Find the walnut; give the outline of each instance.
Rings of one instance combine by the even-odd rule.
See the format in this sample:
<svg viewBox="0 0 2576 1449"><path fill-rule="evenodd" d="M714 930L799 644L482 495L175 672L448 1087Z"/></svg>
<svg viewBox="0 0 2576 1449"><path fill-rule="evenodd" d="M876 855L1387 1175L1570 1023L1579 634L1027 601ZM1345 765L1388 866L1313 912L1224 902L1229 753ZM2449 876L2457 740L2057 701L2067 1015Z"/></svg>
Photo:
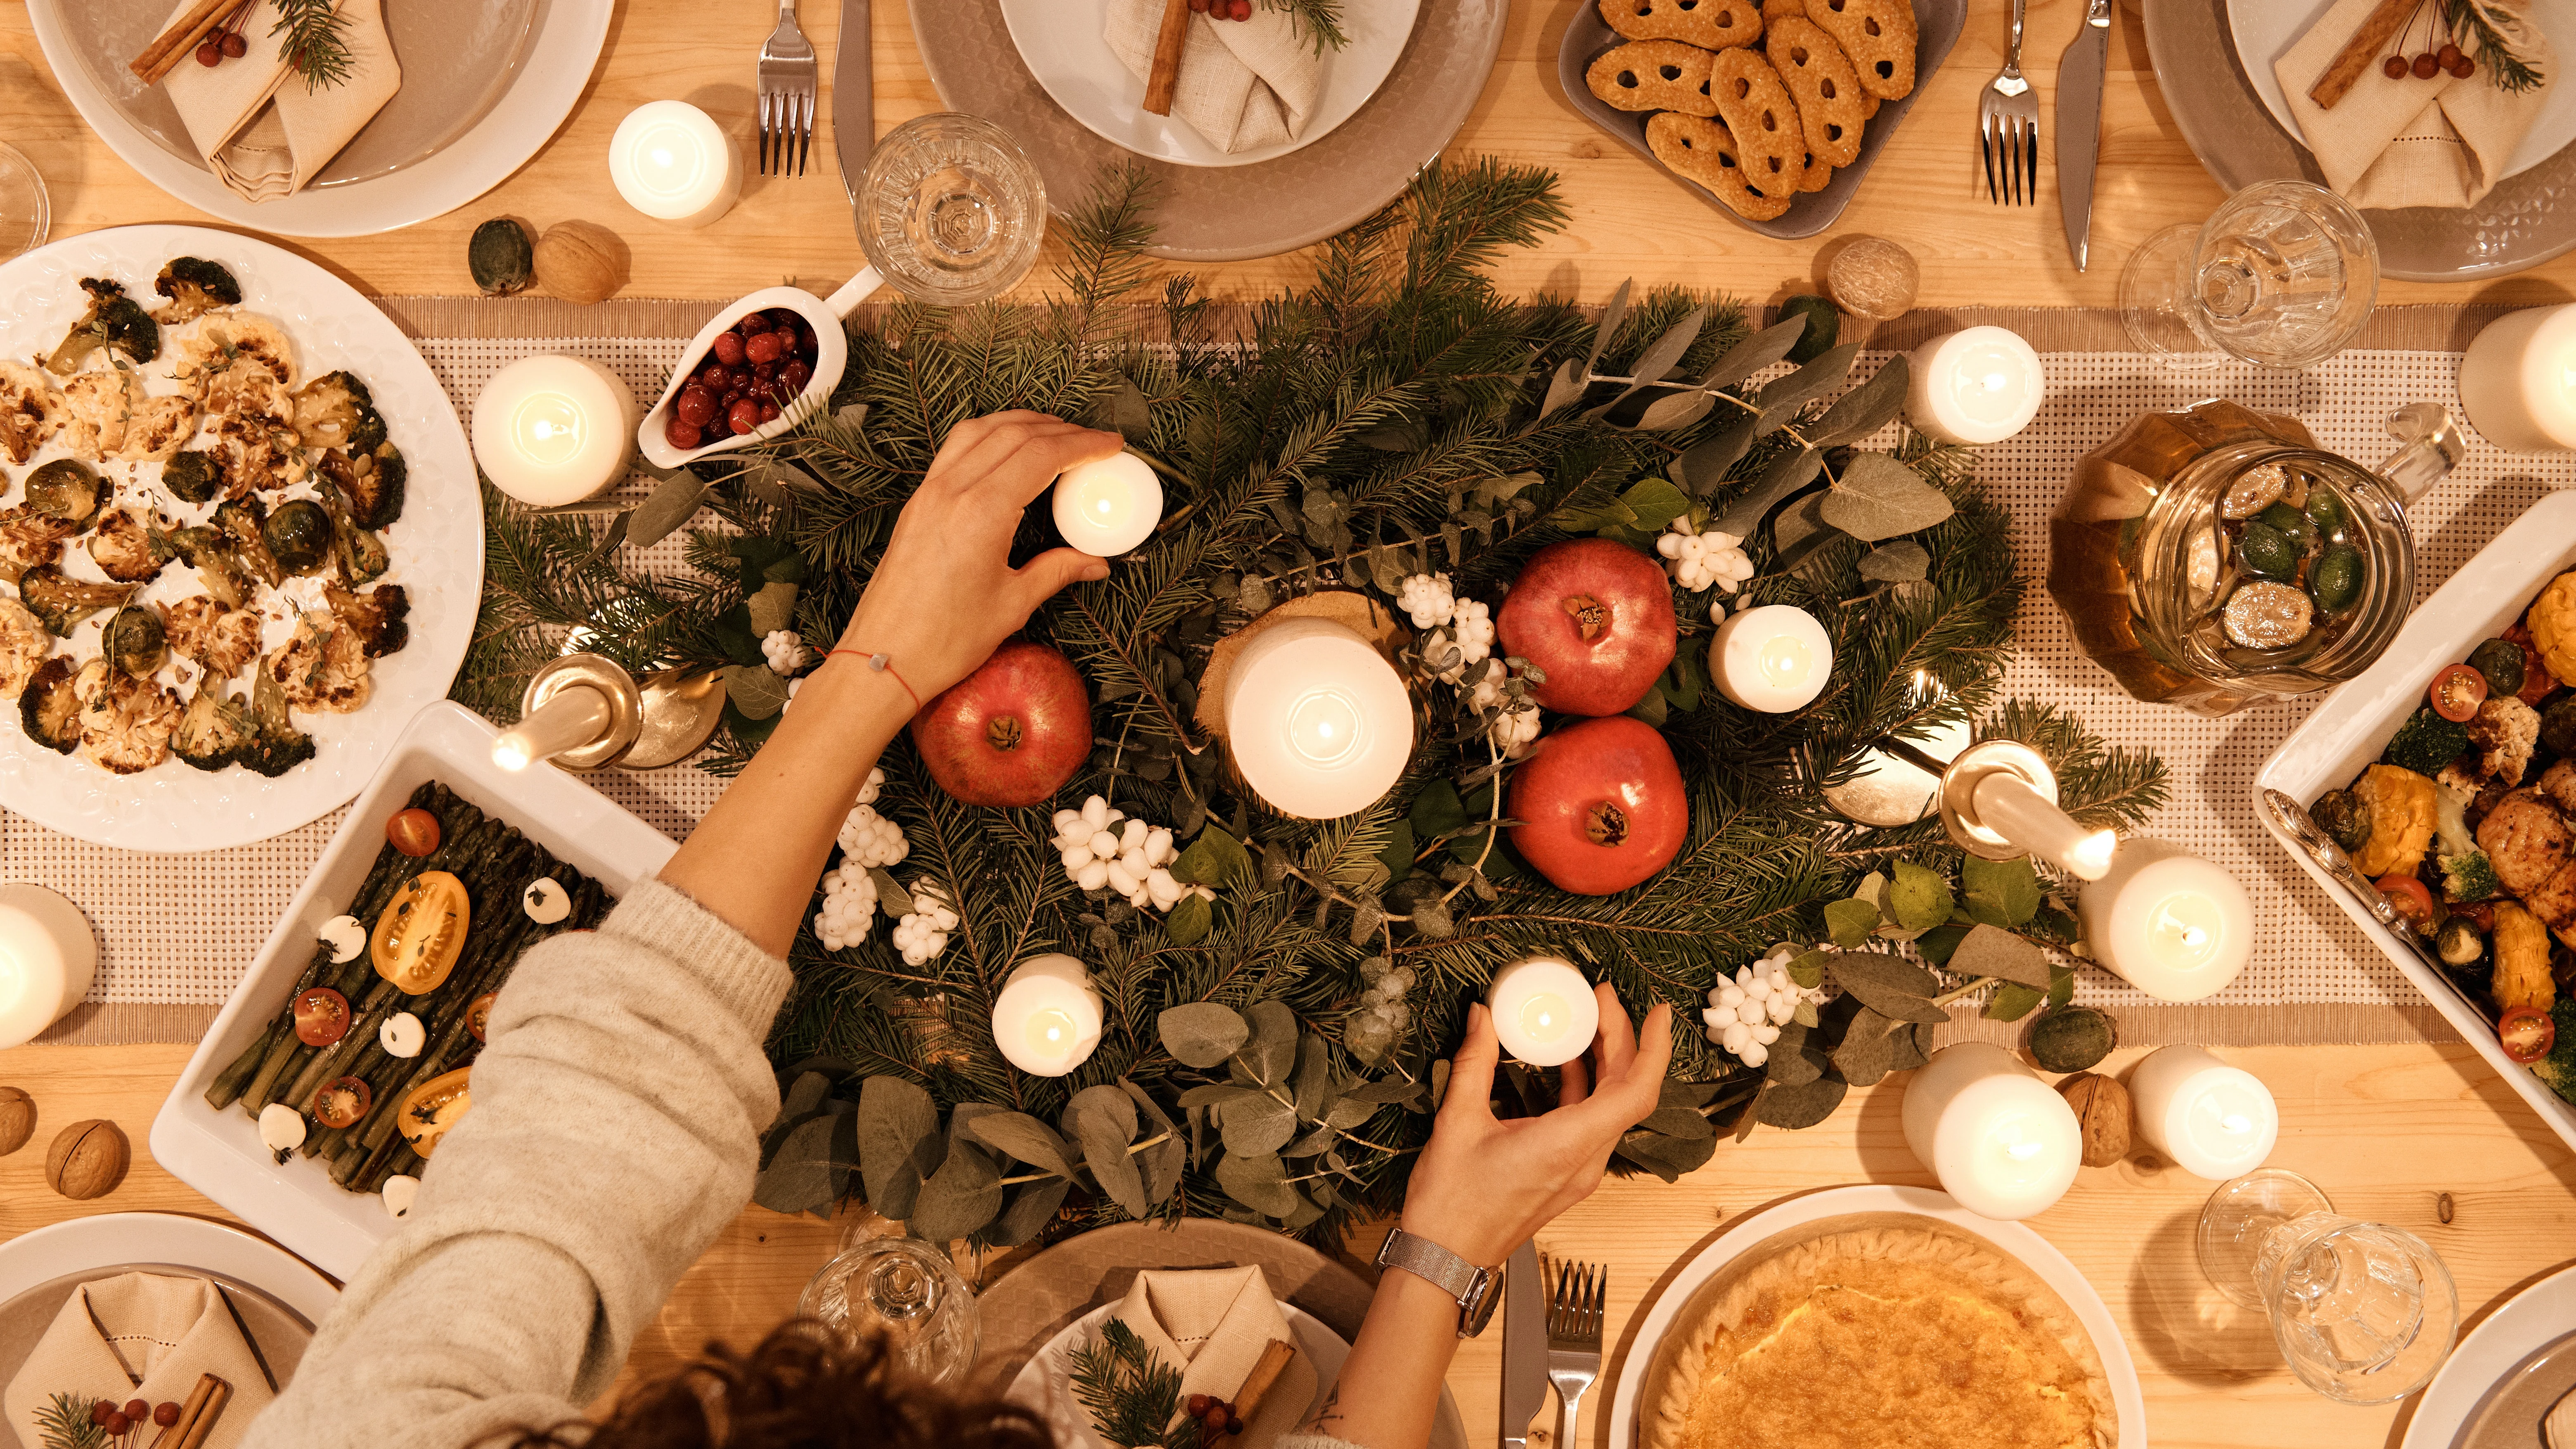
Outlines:
<svg viewBox="0 0 2576 1449"><path fill-rule="evenodd" d="M37 1111L29 1094L16 1087L0 1086L0 1157L16 1151L30 1139L37 1121Z"/></svg>
<svg viewBox="0 0 2576 1449"><path fill-rule="evenodd" d="M1914 256L1899 244L1877 237L1860 237L1851 242L1833 259L1828 270L1828 290L1843 310L1873 321L1894 320L1914 307L1919 287L1919 268Z"/></svg>
<svg viewBox="0 0 2576 1449"><path fill-rule="evenodd" d="M47 1184L66 1198L85 1201L106 1195L122 1181L130 1162L130 1146L124 1133L114 1123L99 1118L71 1124L56 1136L47 1154Z"/></svg>
<svg viewBox="0 0 2576 1449"><path fill-rule="evenodd" d="M2129 1154L2132 1132L2132 1103L2128 1090L2118 1080L2091 1072L2079 1072L2061 1081L2057 1087L2076 1114L2082 1129L2082 1164L2096 1167L2116 1164Z"/></svg>
<svg viewBox="0 0 2576 1449"><path fill-rule="evenodd" d="M628 248L614 233L588 222L566 221L549 228L536 243L534 257L539 281L546 291L582 306L592 305L610 297L628 281Z"/></svg>

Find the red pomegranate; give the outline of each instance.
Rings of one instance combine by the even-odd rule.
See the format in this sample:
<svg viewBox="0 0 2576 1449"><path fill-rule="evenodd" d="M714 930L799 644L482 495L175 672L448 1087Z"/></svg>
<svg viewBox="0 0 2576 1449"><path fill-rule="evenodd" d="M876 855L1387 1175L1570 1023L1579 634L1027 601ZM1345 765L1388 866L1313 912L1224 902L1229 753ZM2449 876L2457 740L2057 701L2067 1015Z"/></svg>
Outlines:
<svg viewBox="0 0 2576 1449"><path fill-rule="evenodd" d="M1634 718L1615 716L1580 721L1543 737L1534 756L1513 774L1507 809L1522 824L1512 827L1512 844L1529 864L1556 887L1579 895L1608 895L1648 880L1678 854L1689 829L1689 802L1671 749L1658 731Z"/></svg>
<svg viewBox="0 0 2576 1449"><path fill-rule="evenodd" d="M1637 704L1676 656L1677 628L1669 585L1663 570L1639 551L1606 539L1590 538L1555 543L1533 555L1514 582L1495 621L1503 654L1526 659L1546 676L1533 693L1544 709L1586 716L1614 716Z"/></svg>
<svg viewBox="0 0 2576 1449"><path fill-rule="evenodd" d="M1027 806L1049 800L1081 766L1092 748L1092 729L1085 682L1061 652L1042 644L1024 640L1007 642L966 678L928 701L911 722L912 738L935 782L952 797L968 805Z"/></svg>

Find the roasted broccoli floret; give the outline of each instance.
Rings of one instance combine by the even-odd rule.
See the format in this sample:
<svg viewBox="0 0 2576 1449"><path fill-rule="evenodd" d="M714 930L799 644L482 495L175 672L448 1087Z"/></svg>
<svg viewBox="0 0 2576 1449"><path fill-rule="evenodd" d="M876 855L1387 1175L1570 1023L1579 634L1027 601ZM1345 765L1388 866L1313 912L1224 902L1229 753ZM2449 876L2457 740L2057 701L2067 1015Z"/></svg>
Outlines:
<svg viewBox="0 0 2576 1449"><path fill-rule="evenodd" d="M218 307L239 305L243 295L235 277L219 263L196 257L179 257L167 263L155 281L155 291L172 303L161 315L164 322L175 326Z"/></svg>
<svg viewBox="0 0 2576 1449"><path fill-rule="evenodd" d="M2532 1070L2563 1099L2576 1103L2576 994L2560 993L2550 1010L2555 1032L2553 1047L2544 1058L2532 1064Z"/></svg>
<svg viewBox="0 0 2576 1449"><path fill-rule="evenodd" d="M174 555L195 569L208 594L230 607L242 608L249 591L243 577L230 558L225 535L216 528L200 525L171 530L165 538Z"/></svg>
<svg viewBox="0 0 2576 1449"><path fill-rule="evenodd" d="M254 738L237 753L237 761L262 776L275 778L314 756L312 739L294 727L283 688L274 678L270 658L263 658L256 664L251 701Z"/></svg>
<svg viewBox="0 0 2576 1449"><path fill-rule="evenodd" d="M178 453L164 466L161 477L162 484L177 498L190 503L203 503L211 500L224 490L225 484L221 459L213 451L192 450Z"/></svg>
<svg viewBox="0 0 2576 1449"><path fill-rule="evenodd" d="M266 516L265 506L254 496L225 502L215 510L212 521L224 534L227 549L237 567L247 574L275 588L283 581L285 573L279 562L271 553L263 536Z"/></svg>
<svg viewBox="0 0 2576 1449"><path fill-rule="evenodd" d="M390 566L389 554L381 539L374 533L358 526L352 517L346 500L335 492L327 491L322 495L334 527L336 551L343 583L353 588L381 576Z"/></svg>
<svg viewBox="0 0 2576 1449"><path fill-rule="evenodd" d="M386 429L365 383L346 371L335 371L312 381L295 392L295 425L305 446L341 449L353 455L372 452L386 440Z"/></svg>
<svg viewBox="0 0 2576 1449"><path fill-rule="evenodd" d="M347 627L356 630L365 656L376 659L399 651L408 643L408 598L405 589L399 584L387 584L361 594L335 585L325 585L325 596L333 614Z"/></svg>
<svg viewBox="0 0 2576 1449"><path fill-rule="evenodd" d="M132 584L87 584L67 577L56 564L47 563L26 570L19 582L21 601L55 635L67 637L80 622L100 610L123 606L136 590Z"/></svg>
<svg viewBox="0 0 2576 1449"><path fill-rule="evenodd" d="M217 771L242 760L244 752L257 746L258 729L247 707L227 695L219 682L210 676L203 680L171 736L172 751L184 762L200 770Z"/></svg>
<svg viewBox="0 0 2576 1449"><path fill-rule="evenodd" d="M2483 851L2474 850L2462 855L2442 857L2440 862L2444 875L2444 893L2447 900L2461 903L2487 900L2500 893L2501 887L2489 857Z"/></svg>
<svg viewBox="0 0 2576 1449"><path fill-rule="evenodd" d="M92 299L88 310L46 361L46 368L59 375L70 376L94 353L104 347L122 353L136 365L152 362L160 352L159 324L114 281L88 277L79 283Z"/></svg>
<svg viewBox="0 0 2576 1449"><path fill-rule="evenodd" d="M2470 738L2462 725L2443 718L2428 706L2418 709L2390 741L2385 754L2386 762L2431 778L2468 748Z"/></svg>
<svg viewBox="0 0 2576 1449"><path fill-rule="evenodd" d="M23 690L19 702L23 729L33 742L67 755L78 745L80 704L75 685L75 672L71 659L57 654L40 665Z"/></svg>
<svg viewBox="0 0 2576 1449"><path fill-rule="evenodd" d="M321 471L346 499L355 526L367 529L383 529L397 520L404 506L408 467L401 453L389 442L380 443L371 453L347 454L335 451L326 454L320 464Z"/></svg>

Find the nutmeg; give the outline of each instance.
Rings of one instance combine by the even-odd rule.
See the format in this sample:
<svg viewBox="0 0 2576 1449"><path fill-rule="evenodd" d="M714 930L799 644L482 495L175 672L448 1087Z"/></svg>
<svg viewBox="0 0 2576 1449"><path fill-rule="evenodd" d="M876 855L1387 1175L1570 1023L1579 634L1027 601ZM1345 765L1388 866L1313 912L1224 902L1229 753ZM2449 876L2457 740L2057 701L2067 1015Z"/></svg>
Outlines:
<svg viewBox="0 0 2576 1449"><path fill-rule="evenodd" d="M1860 237L1847 244L1829 265L1827 280L1832 297L1844 311L1875 321L1890 321L1913 309L1919 290L1919 267L1914 256L1901 245L1878 237Z"/></svg>
<svg viewBox="0 0 2576 1449"><path fill-rule="evenodd" d="M29 1141L37 1121L36 1107L28 1093L16 1087L0 1086L0 1157L13 1153Z"/></svg>
<svg viewBox="0 0 2576 1449"><path fill-rule="evenodd" d="M67 1198L84 1201L101 1197L114 1189L124 1177L130 1162L130 1147L126 1136L112 1121L92 1119L66 1126L54 1139L47 1156L47 1180L50 1187Z"/></svg>
<svg viewBox="0 0 2576 1449"><path fill-rule="evenodd" d="M2056 1085L2077 1116L2082 1132L2082 1164L2096 1167L2114 1165L2128 1155L2132 1136L2132 1102L2127 1088L2115 1079L2092 1072L2078 1072Z"/></svg>
<svg viewBox="0 0 2576 1449"><path fill-rule="evenodd" d="M547 229L535 245L534 260L539 284L546 291L580 305L594 305L619 291L628 281L629 248L617 235L598 225L581 221L565 221Z"/></svg>

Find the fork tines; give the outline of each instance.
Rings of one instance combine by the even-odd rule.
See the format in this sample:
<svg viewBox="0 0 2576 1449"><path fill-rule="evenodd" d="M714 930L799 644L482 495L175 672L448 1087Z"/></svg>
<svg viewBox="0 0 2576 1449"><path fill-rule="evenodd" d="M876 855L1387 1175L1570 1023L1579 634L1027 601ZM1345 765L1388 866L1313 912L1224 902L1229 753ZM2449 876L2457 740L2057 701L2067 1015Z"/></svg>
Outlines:
<svg viewBox="0 0 2576 1449"><path fill-rule="evenodd" d="M760 159L761 175L804 175L812 134L815 106L814 92L787 90L773 92L765 90L758 100Z"/></svg>
<svg viewBox="0 0 2576 1449"><path fill-rule="evenodd" d="M2034 201L2039 154L2039 133L2036 119L1990 110L1980 116L1980 142L1991 200L1999 204L2029 204Z"/></svg>
<svg viewBox="0 0 2576 1449"><path fill-rule="evenodd" d="M1548 1332L1552 1347L1598 1350L1602 1339L1606 1285L1606 1266L1561 1262L1557 1266L1557 1282L1549 1305Z"/></svg>

